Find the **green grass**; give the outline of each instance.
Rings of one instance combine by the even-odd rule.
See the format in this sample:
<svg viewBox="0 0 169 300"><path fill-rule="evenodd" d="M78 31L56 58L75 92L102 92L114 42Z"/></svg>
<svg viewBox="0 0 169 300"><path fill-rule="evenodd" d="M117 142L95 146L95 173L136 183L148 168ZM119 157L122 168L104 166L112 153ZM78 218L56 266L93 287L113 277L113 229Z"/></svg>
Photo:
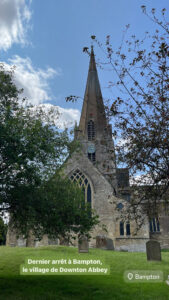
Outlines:
<svg viewBox="0 0 169 300"><path fill-rule="evenodd" d="M145 253L131 253L125 252L107 251L95 249L90 249L89 256L92 259L100 258L105 260L107 264L111 266L111 274L106 276L102 275L95 275L90 276L86 275L81 275L71 276L67 275L63 276L55 275L57 276L23 276L19 275L19 271L20 265L24 263L26 257L34 258L45 257L52 257L56 259L61 258L66 256L67 258L80 255L81 260L84 254L78 254L77 249L72 247L65 247L61 246L55 247L53 246L37 248L11 248L0 246L0 300L22 300L48 300L59 299L57 300L76 299L80 300L86 299L93 300L91 299L104 300L108 299L117 300L146 300L150 299L157 300L169 300L169 287L165 282L159 283L124 283L123 274L125 270L160 270L164 272L164 279L166 280L169 274L169 252L162 252L162 262L147 262Z"/></svg>

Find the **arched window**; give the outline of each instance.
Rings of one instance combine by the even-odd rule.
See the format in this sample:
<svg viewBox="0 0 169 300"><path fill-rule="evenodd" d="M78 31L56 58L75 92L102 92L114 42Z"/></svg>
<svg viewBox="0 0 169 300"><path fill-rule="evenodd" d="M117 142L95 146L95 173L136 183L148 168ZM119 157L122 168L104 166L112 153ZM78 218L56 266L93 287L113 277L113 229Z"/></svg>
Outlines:
<svg viewBox="0 0 169 300"><path fill-rule="evenodd" d="M119 228L120 232L120 236L130 236L131 234L130 228L130 224L131 223L127 222L120 221L120 225Z"/></svg>
<svg viewBox="0 0 169 300"><path fill-rule="evenodd" d="M156 221L154 217L152 221L153 223L153 231L156 232Z"/></svg>
<svg viewBox="0 0 169 300"><path fill-rule="evenodd" d="M124 222L121 221L120 224L120 235L123 236L124 236Z"/></svg>
<svg viewBox="0 0 169 300"><path fill-rule="evenodd" d="M91 141L95 139L95 128L94 123L91 119L88 123L88 140Z"/></svg>
<svg viewBox="0 0 169 300"><path fill-rule="evenodd" d="M157 227L157 232L160 232L160 226L159 219L156 219Z"/></svg>
<svg viewBox="0 0 169 300"><path fill-rule="evenodd" d="M151 233L156 232L160 232L160 226L159 219L157 218L152 218L149 222L149 228Z"/></svg>
<svg viewBox="0 0 169 300"><path fill-rule="evenodd" d="M77 170L73 172L73 173L70 177L70 178L73 182L77 182L80 188L81 186L82 188L82 189L84 193L85 197L85 201L91 206L92 202L92 195L91 186L88 179L87 178L78 168Z"/></svg>
<svg viewBox="0 0 169 300"><path fill-rule="evenodd" d="M130 234L130 223L127 223L126 226L126 235L129 236Z"/></svg>

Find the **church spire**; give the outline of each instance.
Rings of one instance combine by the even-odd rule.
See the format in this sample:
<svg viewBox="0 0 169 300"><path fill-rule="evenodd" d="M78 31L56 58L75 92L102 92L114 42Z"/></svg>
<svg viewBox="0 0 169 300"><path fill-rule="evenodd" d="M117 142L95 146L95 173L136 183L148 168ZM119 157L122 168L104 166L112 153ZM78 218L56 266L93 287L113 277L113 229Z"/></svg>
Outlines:
<svg viewBox="0 0 169 300"><path fill-rule="evenodd" d="M79 134L87 137L88 126L88 122L91 120L94 122L96 131L96 136L98 136L103 133L106 126L107 126L107 122L104 107L102 95L99 81L97 71L93 47L92 45L91 50L89 68L87 81L82 111L80 120L79 129Z"/></svg>
<svg viewBox="0 0 169 300"><path fill-rule="evenodd" d="M114 144L112 138L112 132L111 125L108 124L106 117L103 101L100 85L98 77L93 47L92 45L91 50L87 82L82 110L79 127L76 130L77 134L75 135L80 142L82 147L82 151L104 176L108 179L115 189L116 185L116 164L115 157Z"/></svg>
<svg viewBox="0 0 169 300"><path fill-rule="evenodd" d="M97 71L96 68L95 58L94 53L93 46L91 46L91 52L90 59L89 70L92 71Z"/></svg>

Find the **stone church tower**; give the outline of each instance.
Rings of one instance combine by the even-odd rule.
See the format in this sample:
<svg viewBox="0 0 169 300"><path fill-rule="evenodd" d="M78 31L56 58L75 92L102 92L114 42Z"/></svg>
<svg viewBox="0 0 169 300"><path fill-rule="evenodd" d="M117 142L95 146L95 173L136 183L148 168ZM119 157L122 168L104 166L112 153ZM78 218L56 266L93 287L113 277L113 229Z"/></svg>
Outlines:
<svg viewBox="0 0 169 300"><path fill-rule="evenodd" d="M129 200L130 194L128 170L126 169L117 169L116 163L114 143L112 139L112 127L108 122L106 117L101 90L96 66L94 52L92 46L91 50L89 67L86 88L79 126L75 128L75 140L76 138L81 146L80 151L75 152L68 160L64 168L65 175L69 177L73 181L77 181L84 191L86 200L96 212L99 216L101 223L105 225L108 232L104 232L101 227L98 226L93 233L93 238L90 243L90 246L95 246L96 242L95 237L99 235L104 236L113 240L114 246L117 250L123 249L131 251L145 251L145 244L149 237L149 233L148 222L140 231L137 237L132 236L135 226L131 223L120 222L120 213L118 208L124 207L127 200Z"/></svg>

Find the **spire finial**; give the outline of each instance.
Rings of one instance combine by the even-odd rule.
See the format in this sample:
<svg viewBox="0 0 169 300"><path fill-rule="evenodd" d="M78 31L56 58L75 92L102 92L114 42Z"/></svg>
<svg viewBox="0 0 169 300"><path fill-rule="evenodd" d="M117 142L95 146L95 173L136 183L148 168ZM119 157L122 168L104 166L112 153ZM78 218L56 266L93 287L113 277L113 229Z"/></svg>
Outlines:
<svg viewBox="0 0 169 300"><path fill-rule="evenodd" d="M92 44L91 45L91 57L93 55L94 57L94 48Z"/></svg>
<svg viewBox="0 0 169 300"><path fill-rule="evenodd" d="M96 71L95 54L94 56L93 44L92 46L91 44L91 49L90 60L89 71Z"/></svg>

